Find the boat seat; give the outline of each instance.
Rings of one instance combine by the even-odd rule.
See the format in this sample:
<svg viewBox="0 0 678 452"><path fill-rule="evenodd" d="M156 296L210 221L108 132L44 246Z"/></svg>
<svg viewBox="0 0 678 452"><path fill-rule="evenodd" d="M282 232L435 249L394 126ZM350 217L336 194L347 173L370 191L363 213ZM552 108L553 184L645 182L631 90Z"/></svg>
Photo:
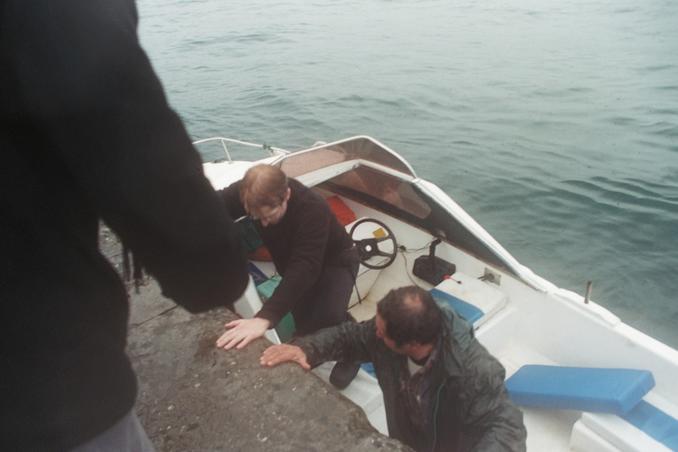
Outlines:
<svg viewBox="0 0 678 452"><path fill-rule="evenodd" d="M587 452L591 451L602 452L669 452L673 450L678 450L674 447L670 448L622 418L613 414L583 412L579 418L572 427L570 439L570 450L574 452Z"/></svg>
<svg viewBox="0 0 678 452"><path fill-rule="evenodd" d="M663 444L672 450L678 451L678 420L651 404L642 399L635 407L621 417L628 422Z"/></svg>
<svg viewBox="0 0 678 452"><path fill-rule="evenodd" d="M650 403L642 399L654 385L654 379L650 371L630 369L566 367L533 365L525 365L505 382L510 398L517 404L523 406L556 409L566 409L584 411L581 418L574 425L571 438L571 450L611 450L643 452L647 451L678 450L678 420ZM648 436L638 435L638 429Z"/></svg>
<svg viewBox="0 0 678 452"><path fill-rule="evenodd" d="M655 384L652 373L646 370L606 368L569 367L538 365L524 365L505 382L511 401L519 405L525 406L609 413L620 415L629 413Z"/></svg>
<svg viewBox="0 0 678 452"><path fill-rule="evenodd" d="M634 369L547 366L543 365L525 365L506 381L506 387L512 401L521 406L584 411L580 420L574 426L571 441L574 450L589 450L595 444L610 444L614 450L640 451L651 450L678 450L678 420L642 398L656 385L651 371ZM650 437L638 436L635 429L640 430Z"/></svg>
<svg viewBox="0 0 678 452"><path fill-rule="evenodd" d="M502 291L486 282L477 279L460 272L456 272L450 278L446 279L429 291L436 301L448 305L477 329L508 303L508 297Z"/></svg>

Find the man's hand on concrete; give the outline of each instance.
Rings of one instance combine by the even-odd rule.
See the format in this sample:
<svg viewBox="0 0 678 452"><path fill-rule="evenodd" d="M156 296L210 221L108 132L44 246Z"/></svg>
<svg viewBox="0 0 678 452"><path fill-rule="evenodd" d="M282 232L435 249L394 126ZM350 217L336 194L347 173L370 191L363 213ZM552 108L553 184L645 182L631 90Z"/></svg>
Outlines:
<svg viewBox="0 0 678 452"><path fill-rule="evenodd" d="M234 347L238 349L242 349L254 340L264 335L267 330L270 326L270 322L265 319L255 317L250 319L238 319L230 322L224 325L228 329L217 341L215 346L228 350Z"/></svg>
<svg viewBox="0 0 678 452"><path fill-rule="evenodd" d="M300 347L288 344L281 344L277 345L272 345L265 350L260 358L261 365L268 367L272 367L285 362L295 362L306 370L310 370L311 367L307 360L307 356Z"/></svg>

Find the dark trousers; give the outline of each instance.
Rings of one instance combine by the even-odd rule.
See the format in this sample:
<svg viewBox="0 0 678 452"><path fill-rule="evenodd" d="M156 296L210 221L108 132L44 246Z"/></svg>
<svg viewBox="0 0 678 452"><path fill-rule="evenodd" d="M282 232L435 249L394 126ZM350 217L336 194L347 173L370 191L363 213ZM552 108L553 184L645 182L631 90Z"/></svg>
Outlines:
<svg viewBox="0 0 678 452"><path fill-rule="evenodd" d="M333 264L326 265L315 285L297 303L292 310L296 328L296 335L303 336L324 328L337 325L349 319L347 311L349 301L355 282L359 265L357 249L355 247L342 251Z"/></svg>

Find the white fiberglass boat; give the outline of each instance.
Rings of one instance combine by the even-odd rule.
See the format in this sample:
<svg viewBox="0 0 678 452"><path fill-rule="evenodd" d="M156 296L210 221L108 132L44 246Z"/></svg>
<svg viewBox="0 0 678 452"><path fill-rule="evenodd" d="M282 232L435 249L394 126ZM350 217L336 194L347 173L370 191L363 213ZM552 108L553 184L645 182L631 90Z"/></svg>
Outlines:
<svg viewBox="0 0 678 452"><path fill-rule="evenodd" d="M327 197L338 198L354 215L345 226L361 249L362 263L349 310L358 321L371 318L376 312L376 303L392 288L413 284L433 290L437 300L448 303L475 326L476 336L506 368L509 393L524 413L529 451L657 451L678 449L678 351L623 323L617 316L588 299L550 283L521 264L437 186L418 177L413 169L400 155L372 138L359 136L295 152L223 138L212 138L195 143L221 143L228 158L204 164L205 173L217 190L241 178L249 167L260 162L279 166L284 172ZM342 393L361 407L377 429L387 434L381 391L367 366ZM236 307L243 317L250 317L261 308L261 289L252 282ZM259 148L269 152L265 158L232 159L235 148ZM289 335L283 322L267 335L274 343ZM276 273L270 262L251 262L267 279ZM314 371L326 380L332 365L322 365Z"/></svg>

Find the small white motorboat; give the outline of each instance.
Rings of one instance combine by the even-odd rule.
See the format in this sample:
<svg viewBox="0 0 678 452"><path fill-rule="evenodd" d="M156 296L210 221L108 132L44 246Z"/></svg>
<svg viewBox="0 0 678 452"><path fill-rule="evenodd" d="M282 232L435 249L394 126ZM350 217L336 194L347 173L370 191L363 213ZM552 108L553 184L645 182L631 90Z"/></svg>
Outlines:
<svg viewBox="0 0 678 452"><path fill-rule="evenodd" d="M227 158L204 164L205 173L217 190L241 178L249 167L260 162L279 166L284 172L327 197L336 197L355 214L355 220L345 225L354 240L365 245L356 286L348 309L358 321L375 316L377 302L392 288L413 284L432 290L437 300L448 303L474 325L476 336L506 368L508 392L524 413L529 451L646 451L678 450L678 383L678 351L629 326L611 312L585 297L557 287L520 263L440 188L417 176L413 168L397 153L370 137L360 136L293 152L277 148L218 137L195 142L221 144ZM366 365L356 378L342 393L363 409L372 424L387 435L381 391ZM236 308L243 317L250 317L261 308L261 291L252 281ZM266 335L273 342L289 336L289 325L283 322ZM271 262L251 262L267 279L276 273ZM327 381L331 363L314 370ZM237 148L249 149L243 159L232 158ZM250 158L254 147L269 154Z"/></svg>

